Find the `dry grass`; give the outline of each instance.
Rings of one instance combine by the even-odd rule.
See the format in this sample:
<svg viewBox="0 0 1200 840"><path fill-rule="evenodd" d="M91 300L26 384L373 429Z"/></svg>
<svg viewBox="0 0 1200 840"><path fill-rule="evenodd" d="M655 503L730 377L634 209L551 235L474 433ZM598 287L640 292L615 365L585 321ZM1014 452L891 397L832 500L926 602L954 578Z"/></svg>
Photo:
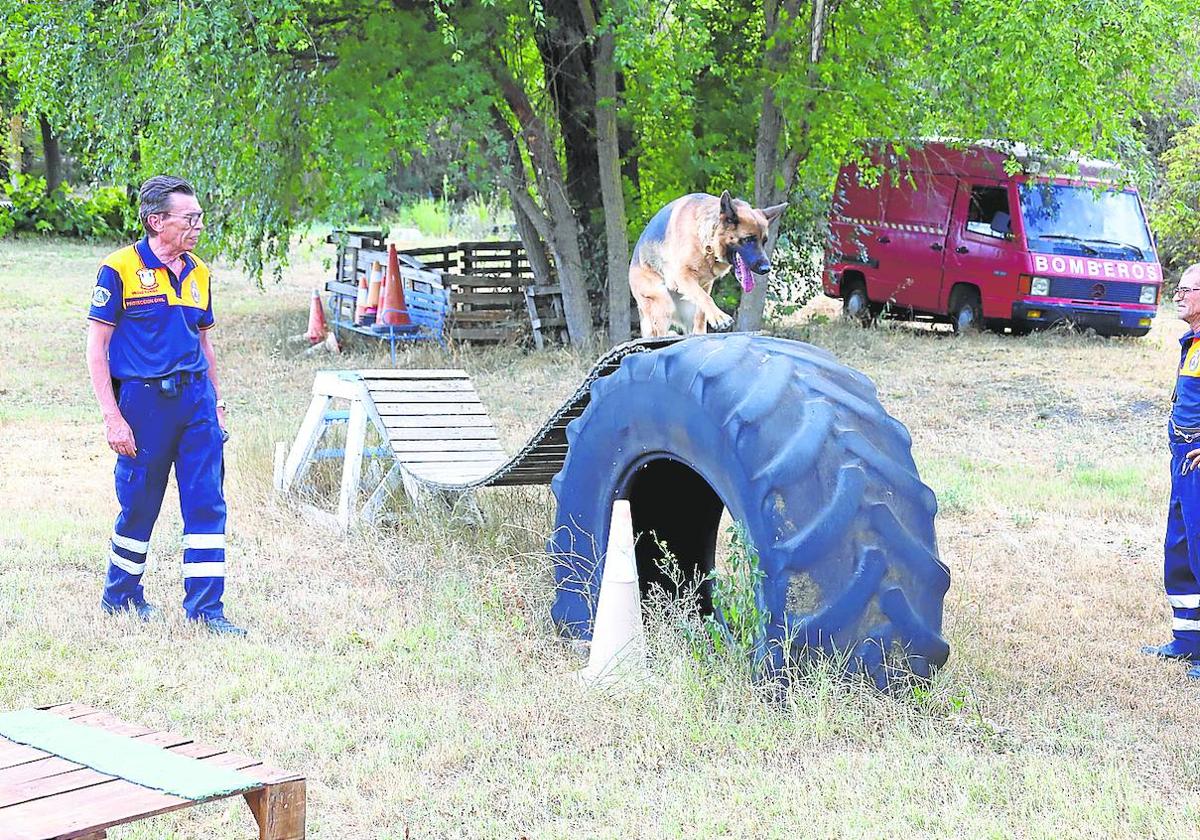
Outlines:
<svg viewBox="0 0 1200 840"><path fill-rule="evenodd" d="M212 639L186 626L179 615L149 626L100 617L97 606L112 516L111 463L82 369L83 311L101 249L38 240L0 247L0 709L73 699L236 747L308 774L312 838L692 836L1189 837L1200 818L1200 761L1190 740L1198 694L1177 667L1143 660L1137 645L1167 638L1168 612L1161 594L1161 540L1167 485L1163 428L1179 324L1166 315L1146 341L1109 341L1066 335L954 338L924 330L796 322L788 334L822 345L876 380L883 404L910 427L921 475L938 493L940 547L954 577L945 612L953 659L926 696L888 700L816 672L780 703L756 695L730 663L698 666L668 622L655 626L655 667L645 683L619 696L584 695L565 678L579 659L554 639L545 616L553 586L540 549L554 511L547 489L485 492L483 525L469 528L403 513L397 524L345 540L313 530L268 492L272 441L294 435L316 368L383 365L385 356L367 347L336 359L296 359L281 340L303 328L307 291L322 275L315 256L262 292L228 269L219 274L217 343L232 413L229 612L253 631L246 641ZM461 351L450 361L471 371L511 450L577 385L590 360L568 353L500 351ZM250 837L249 811L231 800L110 832L113 839ZM170 495L151 550L150 596L163 607L179 603L179 519ZM447 364L441 354L423 349L405 360L415 367Z"/></svg>

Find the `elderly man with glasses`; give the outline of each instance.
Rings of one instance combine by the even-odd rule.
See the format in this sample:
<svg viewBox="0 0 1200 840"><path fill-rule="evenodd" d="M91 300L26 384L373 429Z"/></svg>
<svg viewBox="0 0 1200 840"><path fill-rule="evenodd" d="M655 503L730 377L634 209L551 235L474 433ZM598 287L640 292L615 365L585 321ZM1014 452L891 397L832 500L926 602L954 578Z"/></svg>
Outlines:
<svg viewBox="0 0 1200 840"><path fill-rule="evenodd" d="M209 267L192 253L203 227L203 214L192 186L180 177L158 176L145 181L139 191L139 216L147 236L105 258L92 293L86 355L92 386L103 416L108 444L116 453L115 486L120 509L108 549L108 572L100 607L109 614L131 611L145 621L157 612L144 598L142 582L152 530L159 513L170 472L174 466L183 521L183 603L187 617L215 633L240 636L246 633L223 615L226 504L222 493L225 413L209 331L214 324Z"/></svg>
<svg viewBox="0 0 1200 840"><path fill-rule="evenodd" d="M1190 662L1189 678L1200 680L1200 264L1194 264L1183 272L1175 296L1180 318L1190 327L1181 339L1181 355L1172 402L1169 429L1171 456L1171 493L1164 550L1164 580L1167 599L1173 611L1173 639L1164 645L1143 647L1144 654Z"/></svg>

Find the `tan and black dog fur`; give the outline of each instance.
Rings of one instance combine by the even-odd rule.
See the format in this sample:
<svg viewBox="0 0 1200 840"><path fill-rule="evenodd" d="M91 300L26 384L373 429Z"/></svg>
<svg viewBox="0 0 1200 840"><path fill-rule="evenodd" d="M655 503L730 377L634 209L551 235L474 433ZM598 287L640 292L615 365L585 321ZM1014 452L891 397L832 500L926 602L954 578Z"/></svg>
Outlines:
<svg viewBox="0 0 1200 840"><path fill-rule="evenodd" d="M708 328L727 330L734 320L717 306L710 295L715 281L733 267L745 293L754 287L753 273L766 274L772 268L762 249L767 240L769 224L783 213L786 203L758 210L726 191L719 197L701 193L686 195L667 204L650 221L635 245L630 266L630 286L638 306L643 337L667 336L673 323L684 332L705 333Z"/></svg>

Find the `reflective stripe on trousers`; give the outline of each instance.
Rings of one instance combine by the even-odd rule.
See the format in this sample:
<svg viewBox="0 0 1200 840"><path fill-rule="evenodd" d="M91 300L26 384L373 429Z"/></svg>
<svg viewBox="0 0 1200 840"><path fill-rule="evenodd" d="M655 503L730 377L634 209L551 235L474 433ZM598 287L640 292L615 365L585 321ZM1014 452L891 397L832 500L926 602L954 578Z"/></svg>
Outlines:
<svg viewBox="0 0 1200 840"><path fill-rule="evenodd" d="M1200 470L1191 470L1186 474L1181 474L1186 452L1200 448L1200 444L1171 441L1171 493L1164 546L1164 583L1168 601L1173 611L1172 631L1175 638L1200 650Z"/></svg>
<svg viewBox="0 0 1200 840"><path fill-rule="evenodd" d="M212 386L207 377L181 385L176 396L165 396L153 382L132 381L121 384L119 406L134 435L137 451L136 458L119 456L114 473L117 499L122 508L114 526L104 598L107 603L118 608L145 599L141 583L149 541L160 510L170 471L174 466L184 527L184 608L189 618L210 618L223 614L226 509L223 493L223 448Z"/></svg>

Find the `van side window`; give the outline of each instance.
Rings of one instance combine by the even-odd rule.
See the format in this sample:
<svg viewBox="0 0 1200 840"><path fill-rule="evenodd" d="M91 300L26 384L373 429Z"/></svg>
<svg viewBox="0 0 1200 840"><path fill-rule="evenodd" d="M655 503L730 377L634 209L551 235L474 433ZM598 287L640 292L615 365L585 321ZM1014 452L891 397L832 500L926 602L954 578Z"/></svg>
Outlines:
<svg viewBox="0 0 1200 840"><path fill-rule="evenodd" d="M1003 239L1011 232L1011 218L1007 188L988 186L972 186L966 229L970 232L996 238Z"/></svg>

